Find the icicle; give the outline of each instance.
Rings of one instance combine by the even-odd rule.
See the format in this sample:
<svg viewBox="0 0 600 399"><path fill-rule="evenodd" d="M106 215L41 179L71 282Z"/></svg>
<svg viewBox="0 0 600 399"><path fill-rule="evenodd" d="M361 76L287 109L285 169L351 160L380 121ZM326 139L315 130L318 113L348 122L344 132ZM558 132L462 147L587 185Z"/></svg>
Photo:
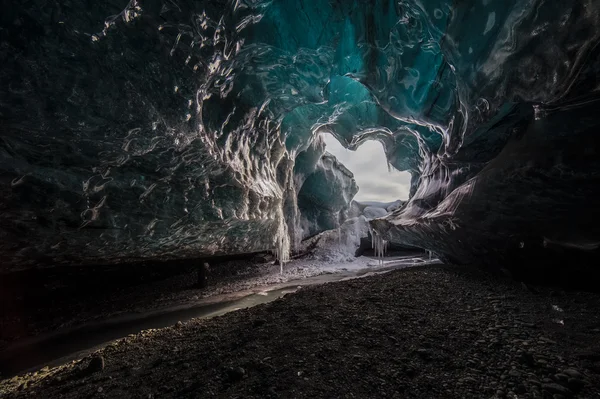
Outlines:
<svg viewBox="0 0 600 399"><path fill-rule="evenodd" d="M375 251L375 255L378 259L379 260L379 264L382 265L384 261L383 262L383 258L387 249L387 244L389 243L376 233L374 232L373 231L372 238L373 244Z"/></svg>
<svg viewBox="0 0 600 399"><path fill-rule="evenodd" d="M283 211L281 208L278 217L279 215L279 223L278 232L276 238L275 247L272 252L273 252L279 262L280 266L280 274L283 274L283 265L289 261L290 245L290 238L288 232L287 225L283 216Z"/></svg>
<svg viewBox="0 0 600 399"><path fill-rule="evenodd" d="M285 263L289 262L289 250L290 252L289 244L289 240L285 240L285 237L280 237L278 240L277 246L273 251L279 263L280 267L280 274L283 274L283 267Z"/></svg>

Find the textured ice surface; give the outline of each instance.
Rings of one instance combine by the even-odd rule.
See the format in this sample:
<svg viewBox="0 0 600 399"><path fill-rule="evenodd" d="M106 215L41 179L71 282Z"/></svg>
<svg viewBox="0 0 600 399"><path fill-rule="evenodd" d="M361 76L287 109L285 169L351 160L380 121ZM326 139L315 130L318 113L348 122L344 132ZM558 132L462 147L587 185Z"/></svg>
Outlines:
<svg viewBox="0 0 600 399"><path fill-rule="evenodd" d="M413 173L410 203L372 225L383 237L430 249L445 257L463 261L507 259L551 248L589 248L600 241L598 196L599 184L598 96L600 61L599 1L489 0L484 1L414 0L288 0L194 1L190 0L86 2L56 1L43 4L10 0L3 5L0 34L0 135L0 249L3 267L53 262L71 263L116 262L148 257L173 258L294 247L302 237L343 223L347 206L356 190L349 174L325 153L318 133L331 132L346 148L355 149L366 140L381 140L391 167Z"/></svg>

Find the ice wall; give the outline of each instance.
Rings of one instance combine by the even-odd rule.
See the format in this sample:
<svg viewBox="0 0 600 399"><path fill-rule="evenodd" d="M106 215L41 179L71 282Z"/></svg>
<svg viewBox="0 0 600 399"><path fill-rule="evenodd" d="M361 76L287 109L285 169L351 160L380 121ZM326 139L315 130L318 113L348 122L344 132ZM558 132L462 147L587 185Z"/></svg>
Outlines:
<svg viewBox="0 0 600 399"><path fill-rule="evenodd" d="M4 264L17 267L45 263L117 262L143 258L189 257L293 247L300 238L343 221L345 209L355 190L348 175L324 153L318 133L331 132L346 148L355 149L366 140L381 140L391 166L413 174L410 203L373 226L383 234L463 262L488 254L500 260L523 242L560 242L587 247L597 241L597 145L595 140L599 58L599 1L551 2L540 0L404 0L237 0L233 1L143 0L100 2L55 1L44 4L11 0L3 5L0 34L0 82L0 253Z"/></svg>

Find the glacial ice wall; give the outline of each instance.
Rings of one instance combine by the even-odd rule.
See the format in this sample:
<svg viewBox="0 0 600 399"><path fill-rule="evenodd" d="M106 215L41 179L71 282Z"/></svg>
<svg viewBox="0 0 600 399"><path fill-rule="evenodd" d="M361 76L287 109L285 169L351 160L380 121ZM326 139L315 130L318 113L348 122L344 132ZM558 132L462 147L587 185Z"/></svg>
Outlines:
<svg viewBox="0 0 600 399"><path fill-rule="evenodd" d="M333 0L140 0L101 2L58 1L42 4L9 0L2 9L0 36L0 125L0 252L4 265L26 266L44 262L67 263L119 262L143 258L178 258L292 247L303 237L343 221L348 204L356 190L349 175L325 154L318 134L328 131L350 150L371 139L382 141L390 166L412 173L411 199L406 206L372 225L383 235L462 261L471 261L483 255L512 254L513 244L540 239L540 231L551 226L558 232L578 231L547 236L548 241L592 245L597 239L597 169L596 119L599 61L599 1L553 2L542 0ZM562 227L586 221L583 230ZM545 224L531 227L549 214Z"/></svg>

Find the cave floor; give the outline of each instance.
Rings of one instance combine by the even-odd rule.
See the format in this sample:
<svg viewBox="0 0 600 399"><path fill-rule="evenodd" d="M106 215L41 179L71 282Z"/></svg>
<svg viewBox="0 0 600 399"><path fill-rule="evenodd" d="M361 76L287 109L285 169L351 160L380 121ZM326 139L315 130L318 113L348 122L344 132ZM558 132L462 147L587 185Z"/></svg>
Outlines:
<svg viewBox="0 0 600 399"><path fill-rule="evenodd" d="M41 397L48 398L119 397L154 398L172 397L273 398L323 397L473 398L490 397L528 398L600 397L600 295L530 287L470 269L452 266L432 266L401 270L365 278L305 288L274 302L207 320L195 320L159 330L150 330L121 339L80 360L0 382L0 397Z"/></svg>
<svg viewBox="0 0 600 399"><path fill-rule="evenodd" d="M279 272L279 266L273 265L272 257L262 255L268 262L251 259L231 260L212 264L207 287L201 289L197 285L197 267L203 260L157 263L146 262L121 266L110 265L102 266L60 267L28 271L0 276L0 353L8 347L51 333L126 315L142 314L165 308L193 303L207 298L239 292L254 288L320 274L319 265L296 262L286 265L283 276Z"/></svg>
<svg viewBox="0 0 600 399"><path fill-rule="evenodd" d="M263 254L246 259L228 260L212 263L207 286L203 288L197 287L197 267L203 260L172 261L167 264L146 262L122 266L108 265L102 266L60 267L27 271L0 276L0 375L2 371L3 352L15 345L22 345L47 335L117 318L133 317L181 306L192 305L213 298L226 296L247 295L249 290L259 290L265 287L303 279L323 274L372 268L376 261L368 257L354 258L344 262L329 263L307 259L296 260L284 266L284 273L280 275L280 267L273 264L272 256ZM406 251L391 259L407 259L422 262L428 261L420 252Z"/></svg>

